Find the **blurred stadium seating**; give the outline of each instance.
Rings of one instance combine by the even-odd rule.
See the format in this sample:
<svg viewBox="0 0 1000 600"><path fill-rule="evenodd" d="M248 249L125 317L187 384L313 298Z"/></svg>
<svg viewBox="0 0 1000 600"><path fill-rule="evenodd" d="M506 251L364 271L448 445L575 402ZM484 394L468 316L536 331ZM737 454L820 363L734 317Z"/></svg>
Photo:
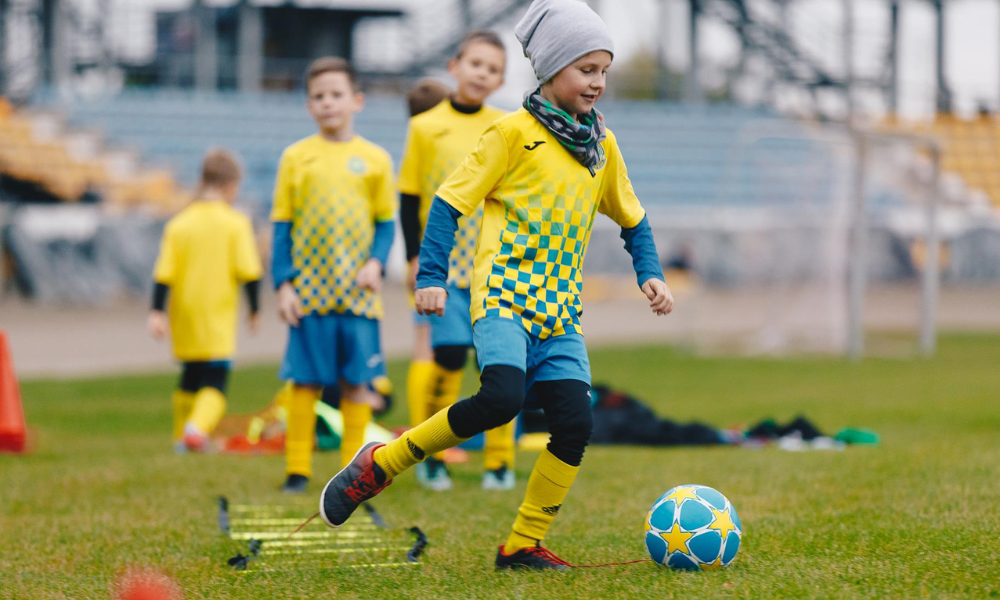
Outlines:
<svg viewBox="0 0 1000 600"><path fill-rule="evenodd" d="M654 210L658 206L730 206L797 205L826 202L834 172L825 148L811 139L809 128L765 110L722 104L700 105L616 100L601 104L619 139L630 168L630 176L640 197ZM74 126L99 129L114 143L136 148L147 161L171 167L183 184L193 185L203 153L212 146L224 146L237 151L246 163L245 197L260 213L266 211L280 154L287 145L314 132L314 127L304 108L304 95L292 93L245 94L237 93L209 93L175 90L129 90L111 98L62 106ZM389 150L397 162L405 142L406 112L401 97L372 96L358 119L357 132ZM780 122L786 133L780 138L749 138L744 134L763 122ZM813 197L803 197L801 179L804 167L817 185L809 186ZM733 152L750 145L754 152ZM59 107L53 100L46 105Z"/></svg>

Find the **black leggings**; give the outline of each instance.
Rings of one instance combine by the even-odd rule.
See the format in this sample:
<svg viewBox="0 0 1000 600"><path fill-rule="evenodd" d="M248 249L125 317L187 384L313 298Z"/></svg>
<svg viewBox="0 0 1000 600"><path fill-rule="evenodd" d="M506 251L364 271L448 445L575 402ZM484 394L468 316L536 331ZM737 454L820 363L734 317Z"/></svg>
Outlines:
<svg viewBox="0 0 1000 600"><path fill-rule="evenodd" d="M444 345L433 348L435 363L444 369L451 371L455 371L463 369L467 360L469 350L470 346L458 345Z"/></svg>
<svg viewBox="0 0 1000 600"><path fill-rule="evenodd" d="M180 389L186 392L195 393L203 388L209 387L214 388L225 394L229 371L228 364L216 362L184 362L179 385Z"/></svg>
<svg viewBox="0 0 1000 600"><path fill-rule="evenodd" d="M547 419L551 437L547 449L560 460L572 466L579 466L593 428L589 384L578 380L563 380L535 382L534 388ZM448 413L449 424L456 435L465 438L505 424L514 419L521 410L525 399L525 373L514 367L502 365L493 365L485 368L481 375L481 389L477 394L453 405Z"/></svg>

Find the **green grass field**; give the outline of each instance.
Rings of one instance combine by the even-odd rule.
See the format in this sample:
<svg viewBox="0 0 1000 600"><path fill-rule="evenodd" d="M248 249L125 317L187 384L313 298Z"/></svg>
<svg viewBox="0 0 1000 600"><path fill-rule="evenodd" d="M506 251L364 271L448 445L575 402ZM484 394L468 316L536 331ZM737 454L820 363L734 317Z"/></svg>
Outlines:
<svg viewBox="0 0 1000 600"><path fill-rule="evenodd" d="M432 542L421 566L389 569L346 568L341 559L285 561L282 571L235 573L224 561L246 545L223 537L216 528L216 495L253 503L286 502L277 489L282 477L282 457L175 456L169 442L171 376L143 376L73 381L26 381L21 387L37 448L30 456L0 456L0 598L108 598L110 581L127 565L151 565L175 577L189 598L653 598L819 598L1000 597L1000 336L945 336L936 360L869 359L858 365L831 359L776 360L692 357L664 347L593 350L593 376L645 398L664 415L725 426L802 413L830 432L844 426L871 426L884 437L881 447L790 454L779 450L592 448L546 544L571 562L586 563L644 558L641 522L652 501L675 484L700 483L720 489L735 503L745 528L741 553L730 570L707 573L673 573L648 563L565 573L495 573L491 567L496 545L504 539L536 455L518 456L518 490L490 494L479 490L479 456L458 468L454 492L432 495L418 488L411 474L399 478L374 504L395 525L420 525ZM231 411L248 412L265 404L276 389L273 367L239 368L231 382ZM337 454L317 455L315 493L337 468ZM406 364L393 363L390 376L402 391ZM403 398L388 423L405 422ZM301 515L312 511L313 494Z"/></svg>

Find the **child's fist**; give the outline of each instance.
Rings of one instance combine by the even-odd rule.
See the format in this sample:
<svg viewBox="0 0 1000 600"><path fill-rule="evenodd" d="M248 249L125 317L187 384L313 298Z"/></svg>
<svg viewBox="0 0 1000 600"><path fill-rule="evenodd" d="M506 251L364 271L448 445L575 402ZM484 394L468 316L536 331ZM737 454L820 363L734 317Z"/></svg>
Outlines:
<svg viewBox="0 0 1000 600"><path fill-rule="evenodd" d="M444 314L447 297L447 291L441 287L428 287L415 290L415 303L418 314L443 316Z"/></svg>
<svg viewBox="0 0 1000 600"><path fill-rule="evenodd" d="M167 334L169 325L167 316L165 312L157 310L153 310L150 314L147 321L147 325L149 332L154 339L163 339Z"/></svg>
<svg viewBox="0 0 1000 600"><path fill-rule="evenodd" d="M674 304L674 300L670 291L666 283L659 279L651 278L642 285L642 290L650 301L650 309L657 315L664 315L668 314L672 311Z"/></svg>
<svg viewBox="0 0 1000 600"><path fill-rule="evenodd" d="M299 320L302 316L302 311L299 297L292 283L289 281L282 284L278 290L277 299L278 314L283 321L291 326L296 327L299 325Z"/></svg>
<svg viewBox="0 0 1000 600"><path fill-rule="evenodd" d="M380 290L382 281L382 263L376 259L369 259L359 270L356 276L356 284L361 287L377 292Z"/></svg>

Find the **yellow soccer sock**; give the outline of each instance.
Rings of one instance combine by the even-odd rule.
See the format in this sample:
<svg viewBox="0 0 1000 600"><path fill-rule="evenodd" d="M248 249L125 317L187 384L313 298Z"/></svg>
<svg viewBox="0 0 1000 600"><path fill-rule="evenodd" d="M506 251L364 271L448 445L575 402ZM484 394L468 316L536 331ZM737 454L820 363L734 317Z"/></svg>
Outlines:
<svg viewBox="0 0 1000 600"><path fill-rule="evenodd" d="M212 387L203 387L194 396L194 405L188 421L195 426L200 433L207 435L212 433L225 414L226 406L226 398L220 390Z"/></svg>
<svg viewBox="0 0 1000 600"><path fill-rule="evenodd" d="M484 470L493 471L505 466L509 469L514 469L515 451L515 442L514 438L516 419L504 425L485 432L484 459Z"/></svg>
<svg viewBox="0 0 1000 600"><path fill-rule="evenodd" d="M286 467L286 473L302 475L308 477L312 477L311 458L314 442L316 416L314 405L318 392L315 388L300 386L294 386L288 398L286 438L285 445Z"/></svg>
<svg viewBox="0 0 1000 600"><path fill-rule="evenodd" d="M435 414L446 409L455 403L458 399L464 374L463 370L448 370L433 362L431 375L428 380L427 396L429 403L429 414ZM444 461L444 452L434 453L434 458L440 461Z"/></svg>
<svg viewBox="0 0 1000 600"><path fill-rule="evenodd" d="M386 472L388 480L393 478L424 459L431 454L458 445L467 439L458 437L452 430L447 418L448 410L438 412L423 423L407 431L401 436L375 451L373 460Z"/></svg>
<svg viewBox="0 0 1000 600"><path fill-rule="evenodd" d="M429 415L428 403L428 395L429 381L434 369L434 362L430 360L413 360L410 366L407 381L407 398L411 427L415 427L427 419Z"/></svg>
<svg viewBox="0 0 1000 600"><path fill-rule="evenodd" d="M183 390L175 390L172 395L173 417L173 429L172 433L174 442L182 439L183 435L184 427L190 417L194 404L194 394Z"/></svg>
<svg viewBox="0 0 1000 600"><path fill-rule="evenodd" d="M348 465L364 442L365 431L372 418L372 408L366 403L355 403L342 398L340 408L343 418L343 434L341 438L340 450L342 466Z"/></svg>
<svg viewBox="0 0 1000 600"><path fill-rule="evenodd" d="M529 479L525 497L518 510L518 515L512 527L511 532L504 546L504 553L509 554L523 548L535 545L543 539L560 508L577 474L579 467L565 464L546 449L540 456L534 467Z"/></svg>

